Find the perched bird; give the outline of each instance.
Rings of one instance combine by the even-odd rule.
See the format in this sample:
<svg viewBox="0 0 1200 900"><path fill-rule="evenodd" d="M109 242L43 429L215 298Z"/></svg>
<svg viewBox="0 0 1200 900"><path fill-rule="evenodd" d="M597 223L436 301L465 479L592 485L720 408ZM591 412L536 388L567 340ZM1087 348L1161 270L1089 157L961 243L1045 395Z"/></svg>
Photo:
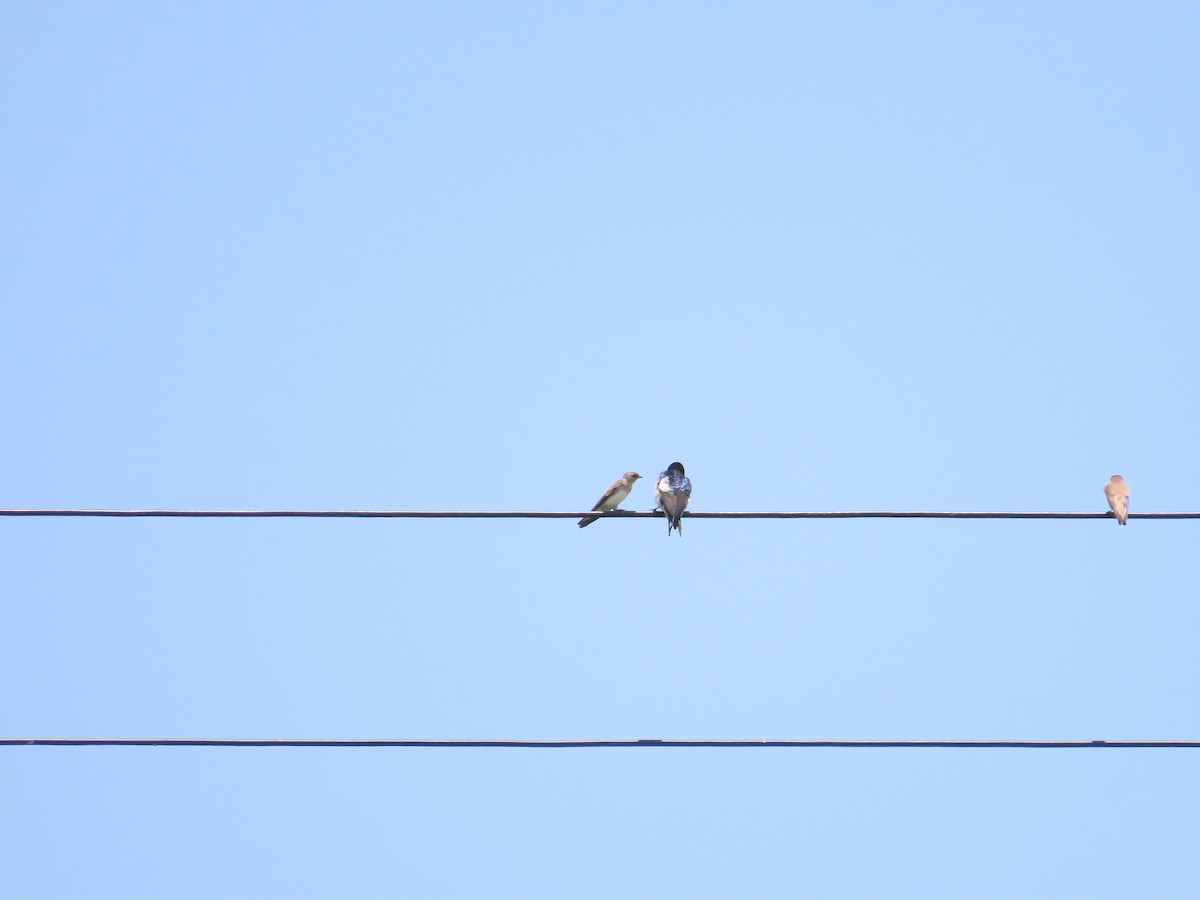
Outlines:
<svg viewBox="0 0 1200 900"><path fill-rule="evenodd" d="M642 477L635 471L627 471L624 475L612 484L592 508L595 511L605 512L617 509L622 501L627 497L636 481ZM597 520L600 516L588 516L579 521L578 526L582 528Z"/></svg>
<svg viewBox="0 0 1200 900"><path fill-rule="evenodd" d="M665 472L660 473L655 492L656 507L661 507L668 520L668 534L670 535L673 528L682 533L682 529L680 516L687 507L691 491L691 482L685 475L684 465L673 461Z"/></svg>
<svg viewBox="0 0 1200 900"><path fill-rule="evenodd" d="M1130 490L1123 477L1118 474L1113 475L1105 487L1105 493L1108 503L1120 524L1125 526L1128 515Z"/></svg>

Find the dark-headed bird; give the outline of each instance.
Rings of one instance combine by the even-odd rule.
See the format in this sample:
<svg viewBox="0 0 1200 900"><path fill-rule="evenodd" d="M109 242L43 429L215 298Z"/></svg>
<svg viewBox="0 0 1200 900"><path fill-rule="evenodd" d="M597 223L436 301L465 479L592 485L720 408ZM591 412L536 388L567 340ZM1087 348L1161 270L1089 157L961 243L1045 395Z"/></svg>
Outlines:
<svg viewBox="0 0 1200 900"><path fill-rule="evenodd" d="M1129 499L1130 493L1129 488L1122 476L1114 474L1105 487L1105 495L1109 505L1120 524L1125 525L1127 521L1129 509Z"/></svg>
<svg viewBox="0 0 1200 900"><path fill-rule="evenodd" d="M635 471L627 471L624 475L612 484L592 508L595 511L607 512L618 508L621 502L627 497L636 481L642 477ZM597 520L600 516L588 516L579 520L578 527L583 528Z"/></svg>
<svg viewBox="0 0 1200 900"><path fill-rule="evenodd" d="M661 507L668 520L668 535L676 528L682 535L681 516L687 506L691 491L691 482L685 475L684 465L674 461L660 476L655 488L655 497L656 507Z"/></svg>

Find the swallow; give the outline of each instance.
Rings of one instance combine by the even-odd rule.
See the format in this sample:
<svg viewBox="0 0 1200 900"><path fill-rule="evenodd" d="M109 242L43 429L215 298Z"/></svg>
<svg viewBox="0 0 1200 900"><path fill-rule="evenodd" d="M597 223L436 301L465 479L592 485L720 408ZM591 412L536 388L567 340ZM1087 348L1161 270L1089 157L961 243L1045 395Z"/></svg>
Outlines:
<svg viewBox="0 0 1200 900"><path fill-rule="evenodd" d="M1104 490L1109 505L1121 525L1125 525L1128 517L1130 490L1123 477L1118 474L1111 477Z"/></svg>
<svg viewBox="0 0 1200 900"><path fill-rule="evenodd" d="M661 507L668 520L668 534L670 535L674 527L682 534L681 515L687 507L691 491L691 482L685 475L684 466L678 462L672 462L666 471L661 473L655 489L656 508Z"/></svg>
<svg viewBox="0 0 1200 900"><path fill-rule="evenodd" d="M622 501L627 497L636 481L642 477L635 471L628 471L612 484L592 508L595 511L607 512L617 509ZM579 520L578 527L583 528L597 520L601 516L588 516Z"/></svg>

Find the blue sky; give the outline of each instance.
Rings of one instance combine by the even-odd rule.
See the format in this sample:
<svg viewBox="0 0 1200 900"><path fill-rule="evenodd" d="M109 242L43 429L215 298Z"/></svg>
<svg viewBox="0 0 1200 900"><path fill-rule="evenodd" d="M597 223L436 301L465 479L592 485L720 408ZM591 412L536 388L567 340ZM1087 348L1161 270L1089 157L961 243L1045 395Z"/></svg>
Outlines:
<svg viewBox="0 0 1200 900"><path fill-rule="evenodd" d="M0 370L7 388L1 507L582 509L627 468L645 475L625 505L651 508L653 476L679 458L693 480L693 509L1103 509L1107 477L1125 474L1135 511L1200 509L1196 459L1200 265L1200 10L1192 3L262 4L11 4L0 10L3 192L0 215ZM1196 523L1184 521L689 521L678 539L660 521L458 520L141 520L0 518L6 601L0 639L0 735L14 737L752 738L1197 739ZM1195 750L354 750L0 749L2 897L1200 897Z"/></svg>

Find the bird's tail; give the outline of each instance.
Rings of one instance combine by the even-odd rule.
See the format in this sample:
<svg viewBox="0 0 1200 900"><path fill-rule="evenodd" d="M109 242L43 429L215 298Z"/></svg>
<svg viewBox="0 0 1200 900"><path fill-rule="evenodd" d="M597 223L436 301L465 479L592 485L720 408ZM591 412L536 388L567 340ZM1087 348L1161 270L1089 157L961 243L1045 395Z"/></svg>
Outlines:
<svg viewBox="0 0 1200 900"><path fill-rule="evenodd" d="M672 531L672 528L676 529L682 536L682 530L681 517L677 515L673 517L668 516L668 531L669 537Z"/></svg>
<svg viewBox="0 0 1200 900"><path fill-rule="evenodd" d="M597 516L590 516L582 519L578 522L578 527L583 528L598 520L601 517Z"/></svg>

